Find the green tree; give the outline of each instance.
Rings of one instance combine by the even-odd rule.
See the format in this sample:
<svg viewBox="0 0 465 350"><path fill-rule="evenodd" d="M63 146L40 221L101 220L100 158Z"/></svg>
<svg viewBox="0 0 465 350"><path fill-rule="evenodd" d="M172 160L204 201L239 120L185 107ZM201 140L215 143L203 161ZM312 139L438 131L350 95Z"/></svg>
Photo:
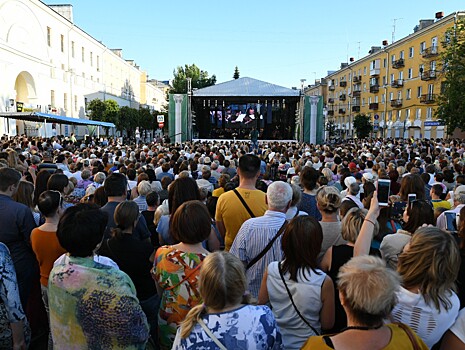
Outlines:
<svg viewBox="0 0 465 350"><path fill-rule="evenodd" d="M108 100L104 101L105 106L105 110L103 114L103 121L112 123L116 124L118 121L118 116L119 106L116 101L109 99L111 100Z"/></svg>
<svg viewBox="0 0 465 350"><path fill-rule="evenodd" d="M373 127L370 120L370 117L366 115L362 114L359 114L354 117L353 124L353 126L356 132L358 138L366 138L369 136L372 131Z"/></svg>
<svg viewBox="0 0 465 350"><path fill-rule="evenodd" d="M106 107L104 102L99 99L93 99L95 100L90 101L87 107L89 113L90 120L103 121L105 111Z"/></svg>
<svg viewBox="0 0 465 350"><path fill-rule="evenodd" d="M122 132L126 131L129 138L133 133L136 127L139 126L139 110L126 106L124 106L119 109L118 116L118 120L116 126L118 131Z"/></svg>
<svg viewBox="0 0 465 350"><path fill-rule="evenodd" d="M236 80L240 78L240 73L237 65L235 68L235 69L234 73L233 78L234 79Z"/></svg>
<svg viewBox="0 0 465 350"><path fill-rule="evenodd" d="M443 64L442 69L444 76L444 80L441 87L441 92L437 99L438 107L435 113L435 117L443 122L446 126L449 134L453 132L456 128L460 128L463 132L465 129L465 32L465 17L457 22L456 27L447 30L443 39L442 44L441 56Z"/></svg>
<svg viewBox="0 0 465 350"><path fill-rule="evenodd" d="M187 78L192 78L192 88L198 88L198 89L213 85L216 83L216 75L209 76L207 71L200 70L195 64L190 65L186 64L184 67L178 66L173 72L174 78L172 83L173 87L169 93L174 93L183 94L187 93Z"/></svg>
<svg viewBox="0 0 465 350"><path fill-rule="evenodd" d="M148 108L140 108L138 112L139 115L138 120L139 125L142 130L153 130L155 122L154 122L156 117L151 112Z"/></svg>

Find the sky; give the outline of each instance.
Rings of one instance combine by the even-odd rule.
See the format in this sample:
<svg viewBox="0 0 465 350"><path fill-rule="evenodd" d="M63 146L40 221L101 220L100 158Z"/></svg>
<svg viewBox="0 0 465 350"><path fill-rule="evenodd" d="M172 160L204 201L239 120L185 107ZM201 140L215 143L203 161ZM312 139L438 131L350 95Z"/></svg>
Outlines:
<svg viewBox="0 0 465 350"><path fill-rule="evenodd" d="M143 0L124 1L118 0L43 0L48 4L71 3L73 7L75 24L108 47L123 49L123 58L132 59L153 78L160 80L173 79L173 70L178 66L194 64L211 75L215 74L219 83L231 80L237 65L242 77L250 77L286 87L300 87L300 80L305 78L307 85L327 75L328 71L337 70L342 62L348 62L349 57L360 58L366 56L371 46L380 46L383 39L391 43L394 20L396 40L411 34L420 19L433 19L436 12L443 11L445 16L456 11L465 11L465 0L390 0L386 1L360 0L334 0L330 1L310 0L236 0L232 1L216 0L177 1Z"/></svg>

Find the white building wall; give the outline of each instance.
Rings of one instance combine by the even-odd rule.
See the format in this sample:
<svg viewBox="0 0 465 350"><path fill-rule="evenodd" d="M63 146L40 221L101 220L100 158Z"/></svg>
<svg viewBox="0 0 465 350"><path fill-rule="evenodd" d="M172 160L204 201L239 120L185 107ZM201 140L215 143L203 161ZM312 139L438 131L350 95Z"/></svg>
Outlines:
<svg viewBox="0 0 465 350"><path fill-rule="evenodd" d="M114 99L121 106L138 107L140 99L140 72L134 63L127 62L74 24L38 0L0 0L0 112L16 111L16 106L10 107L10 99L24 103L24 108L56 113L76 118L84 118L86 113L85 104L95 98L105 99ZM12 135L24 132L24 126L31 123L16 122L10 119L8 128L6 118L0 118L0 134L8 133ZM48 45L48 32L46 28L50 28L50 45ZM15 90L17 78L20 82ZM52 90L55 98L52 102Z"/></svg>

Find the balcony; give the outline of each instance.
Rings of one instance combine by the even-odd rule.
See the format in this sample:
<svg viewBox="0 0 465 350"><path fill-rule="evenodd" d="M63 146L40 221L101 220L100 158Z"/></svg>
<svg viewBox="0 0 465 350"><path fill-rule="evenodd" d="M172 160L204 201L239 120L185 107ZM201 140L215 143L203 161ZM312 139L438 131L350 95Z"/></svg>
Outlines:
<svg viewBox="0 0 465 350"><path fill-rule="evenodd" d="M352 92L352 96L355 97L360 97L361 93L361 90L353 90Z"/></svg>
<svg viewBox="0 0 465 350"><path fill-rule="evenodd" d="M378 93L379 91L379 85L377 84L373 85L370 85L370 93Z"/></svg>
<svg viewBox="0 0 465 350"><path fill-rule="evenodd" d="M334 98L329 98L328 100L328 104L334 104Z"/></svg>
<svg viewBox="0 0 465 350"><path fill-rule="evenodd" d="M361 83L362 77L360 76L353 76L353 80L352 78L353 83Z"/></svg>
<svg viewBox="0 0 465 350"><path fill-rule="evenodd" d="M423 71L421 74L421 80L423 81L427 81L436 79L437 75L437 71L433 70L429 70L427 71Z"/></svg>
<svg viewBox="0 0 465 350"><path fill-rule="evenodd" d="M370 103L369 105L369 109L372 110L378 110L378 103Z"/></svg>
<svg viewBox="0 0 465 350"><path fill-rule="evenodd" d="M333 85L331 85L327 88L329 88L329 91L334 91L335 90L335 86Z"/></svg>
<svg viewBox="0 0 465 350"><path fill-rule="evenodd" d="M392 63L392 68L395 69L403 68L405 65L404 59L402 58L393 62Z"/></svg>
<svg viewBox="0 0 465 350"><path fill-rule="evenodd" d="M328 110L327 113L328 116L334 116L334 110Z"/></svg>
<svg viewBox="0 0 465 350"><path fill-rule="evenodd" d="M396 79L398 80L394 80L391 84L391 87L395 88L399 88L403 87L403 79Z"/></svg>
<svg viewBox="0 0 465 350"><path fill-rule="evenodd" d="M379 76L380 74L380 69L378 68L374 69L370 69L370 76Z"/></svg>
<svg viewBox="0 0 465 350"><path fill-rule="evenodd" d="M420 103L428 104L432 104L435 103L435 95L433 94L423 94L425 95L421 95L420 99Z"/></svg>
<svg viewBox="0 0 465 350"><path fill-rule="evenodd" d="M402 106L402 99L394 99L390 101L391 105L391 107L393 107L398 108Z"/></svg>
<svg viewBox="0 0 465 350"><path fill-rule="evenodd" d="M345 108L340 108L339 110L339 114L345 114L346 112Z"/></svg>
<svg viewBox="0 0 465 350"><path fill-rule="evenodd" d="M345 101L346 99L346 95L345 94L341 94L339 97L340 102L341 101Z"/></svg>
<svg viewBox="0 0 465 350"><path fill-rule="evenodd" d="M428 58L433 57L438 55L438 48L437 46L433 46L428 48L427 47L424 51L423 49L422 56L424 58Z"/></svg>
<svg viewBox="0 0 465 350"><path fill-rule="evenodd" d="M358 105L353 105L352 108L352 112L360 112L360 106Z"/></svg>
<svg viewBox="0 0 465 350"><path fill-rule="evenodd" d="M340 81L340 87L346 87L347 86L347 82L345 81Z"/></svg>

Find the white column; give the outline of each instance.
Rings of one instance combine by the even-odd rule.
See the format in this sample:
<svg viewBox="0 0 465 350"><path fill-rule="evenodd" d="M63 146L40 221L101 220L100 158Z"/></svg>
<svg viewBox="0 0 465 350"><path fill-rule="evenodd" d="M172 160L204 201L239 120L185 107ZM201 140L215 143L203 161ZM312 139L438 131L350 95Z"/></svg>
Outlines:
<svg viewBox="0 0 465 350"><path fill-rule="evenodd" d="M319 96L310 96L310 137L309 139L311 144L315 144L316 142L316 133L317 112L317 107L319 100Z"/></svg>
<svg viewBox="0 0 465 350"><path fill-rule="evenodd" d="M184 95L180 94L176 94L172 97L174 97L175 105L175 142L177 143L181 143L182 141L182 137L181 133L182 129L182 104L184 96Z"/></svg>

